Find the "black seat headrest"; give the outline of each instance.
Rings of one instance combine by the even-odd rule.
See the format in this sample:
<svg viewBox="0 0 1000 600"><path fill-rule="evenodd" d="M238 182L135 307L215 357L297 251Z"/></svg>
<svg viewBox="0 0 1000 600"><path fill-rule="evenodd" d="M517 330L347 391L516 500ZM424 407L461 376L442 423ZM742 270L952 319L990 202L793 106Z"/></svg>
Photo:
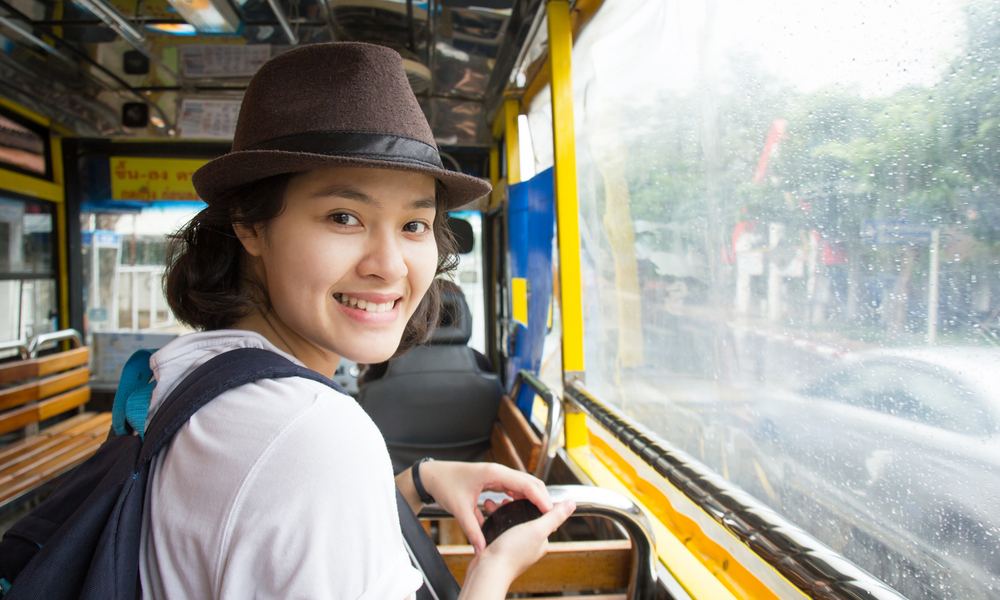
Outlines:
<svg viewBox="0 0 1000 600"><path fill-rule="evenodd" d="M441 291L441 309L438 327L433 332L427 344L450 344L465 345L469 342L472 332L471 314L464 296L456 286L455 290L445 286Z"/></svg>

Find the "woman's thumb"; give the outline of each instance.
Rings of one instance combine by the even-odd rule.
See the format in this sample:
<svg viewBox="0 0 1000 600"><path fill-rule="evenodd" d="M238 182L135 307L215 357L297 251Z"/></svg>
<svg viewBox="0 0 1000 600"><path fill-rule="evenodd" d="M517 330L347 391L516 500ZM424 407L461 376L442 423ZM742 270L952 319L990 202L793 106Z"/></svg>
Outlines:
<svg viewBox="0 0 1000 600"><path fill-rule="evenodd" d="M576 503L572 500L567 500L557 504L549 511L537 520L541 523L540 524L544 523L544 528L550 533L555 531L576 509Z"/></svg>

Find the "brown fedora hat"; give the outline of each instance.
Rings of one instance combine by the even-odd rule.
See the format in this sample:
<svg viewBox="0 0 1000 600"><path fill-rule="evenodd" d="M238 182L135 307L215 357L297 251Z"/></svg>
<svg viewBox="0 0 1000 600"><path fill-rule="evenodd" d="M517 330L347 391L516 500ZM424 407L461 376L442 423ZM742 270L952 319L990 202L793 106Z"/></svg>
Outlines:
<svg viewBox="0 0 1000 600"><path fill-rule="evenodd" d="M429 125L410 87L400 55L390 48L364 43L336 42L310 45L283 53L265 63L251 80L241 106L231 152L204 165L192 177L199 196L209 204L227 190L270 176L336 166L350 166L423 172L439 180L443 188L442 207L447 211L489 194L491 186L484 180L444 168Z"/></svg>

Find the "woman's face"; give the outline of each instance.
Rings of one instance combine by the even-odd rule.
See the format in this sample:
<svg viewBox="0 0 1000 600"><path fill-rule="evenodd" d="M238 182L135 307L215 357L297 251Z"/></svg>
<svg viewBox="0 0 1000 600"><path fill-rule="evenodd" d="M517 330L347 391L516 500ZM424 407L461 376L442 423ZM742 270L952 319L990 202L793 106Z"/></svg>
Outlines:
<svg viewBox="0 0 1000 600"><path fill-rule="evenodd" d="M429 176L410 172L362 168L328 168L297 175L288 184L283 212L249 239L241 235L247 250L257 261L258 274L268 293L279 336L283 330L322 350L361 363L377 363L388 359L398 347L403 331L435 276L438 254L432 226L436 213L435 180Z"/></svg>

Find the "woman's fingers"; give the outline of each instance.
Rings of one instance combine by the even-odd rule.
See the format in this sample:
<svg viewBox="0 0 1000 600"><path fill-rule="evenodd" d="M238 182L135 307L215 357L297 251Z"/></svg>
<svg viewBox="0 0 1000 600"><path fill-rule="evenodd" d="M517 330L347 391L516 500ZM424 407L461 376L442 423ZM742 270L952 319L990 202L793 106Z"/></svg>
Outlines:
<svg viewBox="0 0 1000 600"><path fill-rule="evenodd" d="M548 512L552 507L552 503L544 483L536 477L498 465L493 465L494 469L491 474L491 480L484 488L494 491L500 491L517 499L528 499L544 513Z"/></svg>
<svg viewBox="0 0 1000 600"><path fill-rule="evenodd" d="M472 506L463 506L460 510L456 510L453 515L457 520L477 555L485 548L485 539L481 529L484 519L478 508L474 505Z"/></svg>
<svg viewBox="0 0 1000 600"><path fill-rule="evenodd" d="M484 503L484 508L489 516L495 511L499 504L490 499L486 499Z"/></svg>

